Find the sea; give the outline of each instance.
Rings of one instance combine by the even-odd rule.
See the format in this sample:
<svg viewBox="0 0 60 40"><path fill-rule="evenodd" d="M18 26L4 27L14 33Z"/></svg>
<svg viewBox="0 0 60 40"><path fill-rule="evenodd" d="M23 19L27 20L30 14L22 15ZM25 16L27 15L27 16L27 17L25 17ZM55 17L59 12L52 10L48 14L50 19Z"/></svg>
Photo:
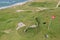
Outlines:
<svg viewBox="0 0 60 40"><path fill-rule="evenodd" d="M3 7L12 5L18 3L28 1L26 0L0 0L0 8Z"/></svg>

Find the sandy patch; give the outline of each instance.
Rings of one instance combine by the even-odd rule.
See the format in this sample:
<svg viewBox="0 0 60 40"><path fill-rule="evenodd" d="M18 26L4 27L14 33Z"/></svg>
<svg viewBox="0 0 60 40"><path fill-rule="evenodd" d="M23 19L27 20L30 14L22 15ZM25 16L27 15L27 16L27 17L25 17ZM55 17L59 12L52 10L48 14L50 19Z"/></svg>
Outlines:
<svg viewBox="0 0 60 40"><path fill-rule="evenodd" d="M38 25L32 25L29 27L34 28L38 27L36 26Z"/></svg>
<svg viewBox="0 0 60 40"><path fill-rule="evenodd" d="M46 8L40 7L41 8L38 7L39 10L45 10L50 8Z"/></svg>
<svg viewBox="0 0 60 40"><path fill-rule="evenodd" d="M21 12L26 10L16 10L16 12Z"/></svg>
<svg viewBox="0 0 60 40"><path fill-rule="evenodd" d="M11 32L11 29L7 29L9 30L5 30L2 32L9 33Z"/></svg>

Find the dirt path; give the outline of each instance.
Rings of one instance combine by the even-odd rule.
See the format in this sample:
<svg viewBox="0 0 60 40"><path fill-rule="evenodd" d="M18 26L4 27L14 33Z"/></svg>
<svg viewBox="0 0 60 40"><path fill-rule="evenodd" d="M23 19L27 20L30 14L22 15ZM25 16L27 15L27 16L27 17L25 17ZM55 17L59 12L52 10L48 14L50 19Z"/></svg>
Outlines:
<svg viewBox="0 0 60 40"><path fill-rule="evenodd" d="M37 11L49 9L50 8L46 8L40 7L42 8L39 7L35 10ZM16 10L16 12L20 12L29 11L35 11L33 10Z"/></svg>
<svg viewBox="0 0 60 40"><path fill-rule="evenodd" d="M59 1L56 7L57 9L60 4L60 1Z"/></svg>

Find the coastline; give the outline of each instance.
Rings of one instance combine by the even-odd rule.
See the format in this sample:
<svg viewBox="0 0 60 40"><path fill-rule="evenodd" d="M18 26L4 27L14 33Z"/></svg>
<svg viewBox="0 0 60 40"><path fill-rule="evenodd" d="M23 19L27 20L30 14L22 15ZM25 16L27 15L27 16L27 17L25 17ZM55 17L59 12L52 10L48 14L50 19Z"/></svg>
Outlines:
<svg viewBox="0 0 60 40"><path fill-rule="evenodd" d="M4 9L16 6L25 4L26 3L31 1L28 0L23 2L13 4L8 6L0 7L0 11L2 9Z"/></svg>

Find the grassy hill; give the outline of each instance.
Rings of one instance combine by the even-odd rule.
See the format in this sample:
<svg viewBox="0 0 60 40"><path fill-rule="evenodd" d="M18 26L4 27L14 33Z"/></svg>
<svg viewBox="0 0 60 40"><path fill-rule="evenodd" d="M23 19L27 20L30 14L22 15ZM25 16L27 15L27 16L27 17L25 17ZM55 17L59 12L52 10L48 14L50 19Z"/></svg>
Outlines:
<svg viewBox="0 0 60 40"><path fill-rule="evenodd" d="M54 3L50 2L46 2L46 5L45 2L34 2L32 3L28 3L25 5L20 6L16 6L14 9L14 7L2 10L0 10L0 40L60 40L60 8L58 7L59 8L55 8L56 3L52 2ZM28 32L24 32L24 30L25 28L30 26L31 25L36 24L37 26L37 24L36 17L39 23L39 27L38 25L37 28L30 28L26 31ZM26 26L22 28L17 31L16 29L17 25L19 22L24 22L22 23L26 24ZM49 9L41 10L37 8L40 7L38 8L43 7L41 5L45 6L42 8L47 8ZM18 10L26 10L28 11L17 12L15 11ZM55 19L51 20L51 17L54 15L55 17ZM47 33L49 37L47 39L45 36ZM10 33L6 33L3 31L8 30L6 31ZM48 31L48 25L50 29ZM49 26L50 20L51 22L51 23ZM44 24L42 23L46 22L46 24ZM40 10L38 11L35 10ZM10 31L9 32L9 30L10 30Z"/></svg>

